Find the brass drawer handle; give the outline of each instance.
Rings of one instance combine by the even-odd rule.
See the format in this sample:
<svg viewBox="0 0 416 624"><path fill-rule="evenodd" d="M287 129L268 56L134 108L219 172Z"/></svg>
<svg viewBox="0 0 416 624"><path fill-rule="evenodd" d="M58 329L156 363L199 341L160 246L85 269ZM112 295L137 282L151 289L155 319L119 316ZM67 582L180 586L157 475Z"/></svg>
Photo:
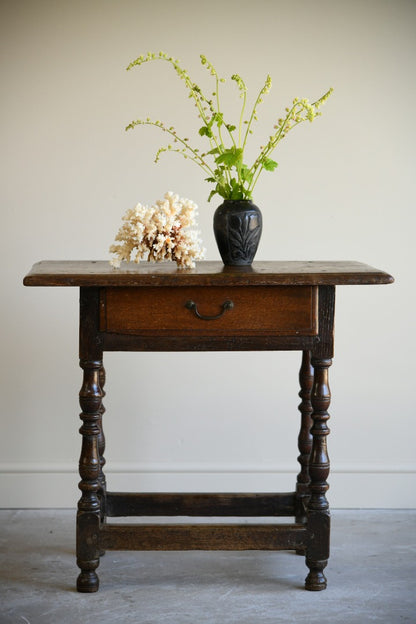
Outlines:
<svg viewBox="0 0 416 624"><path fill-rule="evenodd" d="M201 314L198 310L197 305L194 301L188 300L185 305L186 308L193 311L196 317L202 320L206 320L206 321L219 319L227 310L231 310L235 307L233 301L229 300L225 300L221 307L222 311L217 315L209 316Z"/></svg>

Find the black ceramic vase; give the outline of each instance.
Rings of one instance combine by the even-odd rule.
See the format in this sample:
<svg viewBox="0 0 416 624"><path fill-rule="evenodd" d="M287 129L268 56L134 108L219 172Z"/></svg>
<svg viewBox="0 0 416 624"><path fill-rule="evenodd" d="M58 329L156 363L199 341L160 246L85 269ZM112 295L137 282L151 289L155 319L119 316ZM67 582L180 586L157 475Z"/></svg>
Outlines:
<svg viewBox="0 0 416 624"><path fill-rule="evenodd" d="M262 230L262 217L260 209L249 200L226 200L215 210L213 223L215 236L219 251L224 264L230 266L236 266L251 265L257 250Z"/></svg>

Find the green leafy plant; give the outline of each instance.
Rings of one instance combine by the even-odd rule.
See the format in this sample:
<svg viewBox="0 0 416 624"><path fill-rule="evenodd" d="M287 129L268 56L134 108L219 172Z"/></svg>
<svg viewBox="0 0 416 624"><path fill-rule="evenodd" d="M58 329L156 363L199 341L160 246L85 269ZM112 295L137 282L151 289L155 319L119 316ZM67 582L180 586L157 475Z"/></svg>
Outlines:
<svg viewBox="0 0 416 624"><path fill-rule="evenodd" d="M125 129L129 130L139 125L152 125L171 136L172 142L157 151L155 162L159 161L160 155L165 152L176 152L197 164L208 177L204 179L215 186L209 195L208 202L216 193L225 199L242 200L251 199L254 188L263 170L274 171L279 164L272 159L271 155L279 143L291 129L305 121L312 121L321 114L318 109L328 98L332 92L332 88L316 101L311 104L308 99L295 98L291 106L286 108L284 116L278 119L268 140L260 149L260 153L251 166L244 163L244 154L248 139L253 132L253 124L258 118L257 114L259 106L270 90L272 83L269 74L256 99L249 115L245 115L247 102L247 88L242 78L237 73L230 77L237 85L242 102L238 125L226 123L220 107L220 85L226 81L219 77L217 71L204 55L200 55L201 61L215 81L215 87L211 97L207 97L199 86L192 81L187 71L180 66L178 61L163 52L156 53L148 52L128 64L127 71L150 61L159 60L169 62L188 90L188 96L193 99L202 123L198 132L201 137L206 137L209 143L209 149L203 152L191 146L188 138L180 138L173 126L167 126L162 122L149 119L132 121Z"/></svg>

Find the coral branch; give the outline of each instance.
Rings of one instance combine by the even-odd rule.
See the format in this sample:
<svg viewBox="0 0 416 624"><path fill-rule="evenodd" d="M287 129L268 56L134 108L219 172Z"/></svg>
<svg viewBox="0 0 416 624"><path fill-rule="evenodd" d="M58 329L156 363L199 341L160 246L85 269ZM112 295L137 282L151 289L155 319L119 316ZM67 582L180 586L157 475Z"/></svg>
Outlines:
<svg viewBox="0 0 416 624"><path fill-rule="evenodd" d="M205 250L201 248L201 242L196 231L192 229L196 224L195 220L197 207L191 200L181 198L171 192L167 192L162 200L157 200L155 204L149 208L138 203L136 207L127 211L123 218L123 224L115 237L116 243L110 247L110 252L115 256L110 262L115 268L119 267L122 261L132 261L138 263L142 259L155 262L166 260L175 261L180 268L194 268L196 260L202 259Z"/></svg>

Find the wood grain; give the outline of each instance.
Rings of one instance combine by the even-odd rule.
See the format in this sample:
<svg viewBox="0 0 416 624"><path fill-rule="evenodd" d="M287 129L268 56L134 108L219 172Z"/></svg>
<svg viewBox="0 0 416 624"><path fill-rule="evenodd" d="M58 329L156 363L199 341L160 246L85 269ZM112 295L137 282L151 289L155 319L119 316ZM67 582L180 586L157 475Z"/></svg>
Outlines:
<svg viewBox="0 0 416 624"><path fill-rule="evenodd" d="M102 527L100 538L100 546L106 550L234 550L238 551L247 550L296 550L306 545L307 531L303 525L290 524L274 525L261 524L253 525L219 524L205 524L183 525L179 524L163 525L115 525L107 524Z"/></svg>
<svg viewBox="0 0 416 624"><path fill-rule="evenodd" d="M108 517L153 516L197 516L218 517L226 516L245 517L251 517L295 516L295 493L260 493L248 494L182 493L130 493L108 492L106 503Z"/></svg>
<svg viewBox="0 0 416 624"><path fill-rule="evenodd" d="M220 262L198 262L195 269L178 270L175 263L144 263L140 264L126 263L119 269L114 269L105 261L42 261L35 264L24 280L24 285L29 286L155 286L199 286L292 285L321 285L386 284L394 281L391 275L363 263L344 261L294 261L254 262L251 267L226 267Z"/></svg>
<svg viewBox="0 0 416 624"><path fill-rule="evenodd" d="M263 336L268 334L289 336L298 335L317 335L317 287L292 286L260 287L217 287L184 287L102 288L100 331L119 333L136 333L142 335L173 335L177 336L197 334L202 335L246 335L259 334ZM187 309L186 305L192 299L201 313L212 317L221 313L223 302L232 300L233 308L222 313L220 318L206 320L198 318L193 310Z"/></svg>
<svg viewBox="0 0 416 624"><path fill-rule="evenodd" d="M200 262L194 270L180 271L173 263L130 265L114 270L104 261L45 261L36 264L24 279L26 286L80 286L80 364L84 372L80 397L83 441L80 461L81 491L77 519L77 562L81 571L77 583L78 592L96 592L99 585L96 569L105 550L294 550L305 555L309 573L305 584L306 590L319 591L327 587L324 571L329 555L330 521L326 492L328 488L329 460L326 446L328 411L330 399L328 371L333 354L334 336L335 285L386 284L394 281L387 273L358 262L258 262L249 267L226 267L218 262ZM298 476L296 492L273 494L221 494L107 493L103 474L105 441L102 427L104 384L103 351L184 351L293 350L304 351L300 376L302 421L299 442L301 472ZM164 516L239 517L293 516L296 524L107 524L108 516ZM186 305L190 299L196 303L199 317L194 306ZM224 307L224 300L232 300L233 306ZM122 417L118 426L124 431Z"/></svg>

